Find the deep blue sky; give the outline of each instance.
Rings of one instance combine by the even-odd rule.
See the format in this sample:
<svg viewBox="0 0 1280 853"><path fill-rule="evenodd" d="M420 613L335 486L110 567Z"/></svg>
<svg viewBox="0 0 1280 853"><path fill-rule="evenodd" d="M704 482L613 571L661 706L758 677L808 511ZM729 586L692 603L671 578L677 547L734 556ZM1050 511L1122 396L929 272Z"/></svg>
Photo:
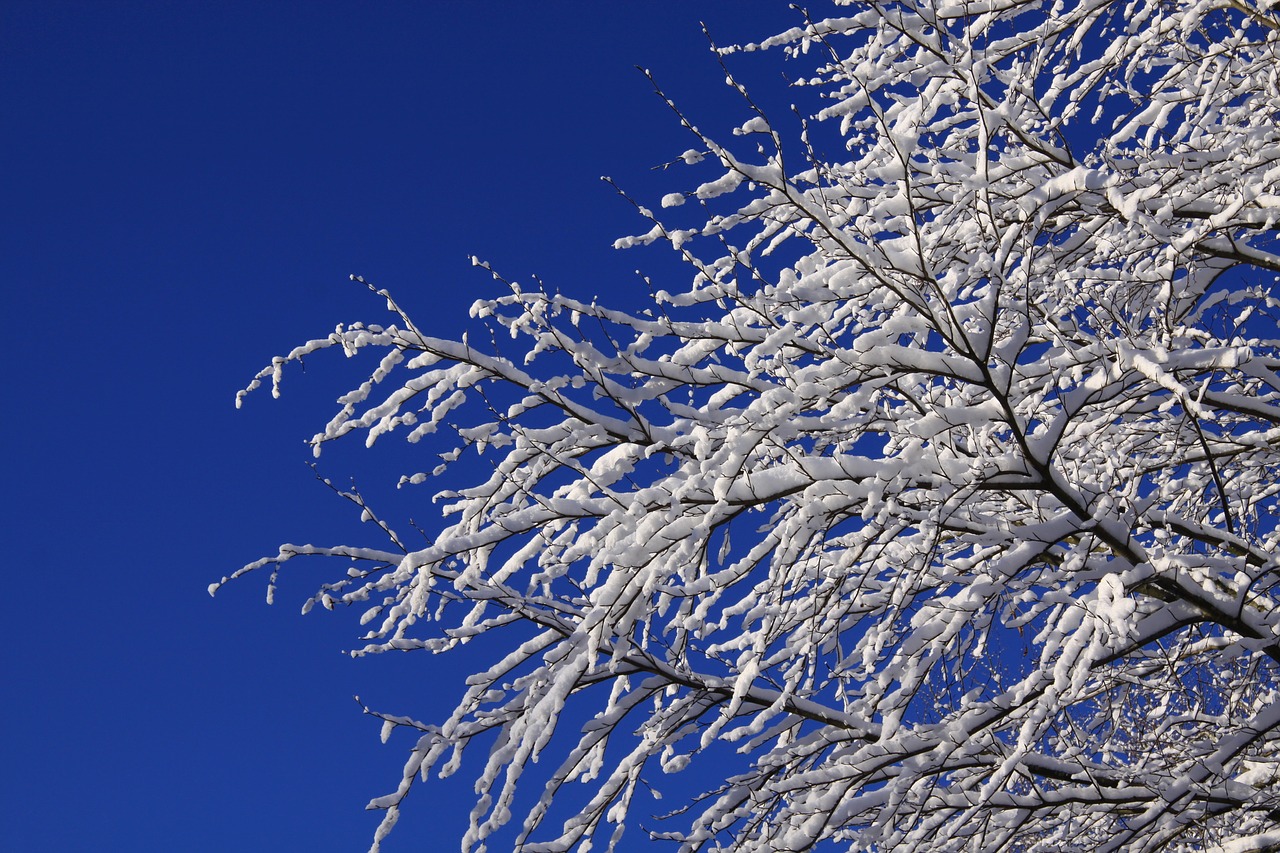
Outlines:
<svg viewBox="0 0 1280 853"><path fill-rule="evenodd" d="M354 662L340 654L359 634L353 613L299 615L298 605L334 567L295 567L272 609L263 604L264 578L247 578L210 600L206 584L287 541L369 541L346 507L312 481L303 440L324 424L346 373L330 360L289 375L281 402L257 394L237 413L232 397L271 356L348 320L383 321L379 302L346 279L353 272L392 289L429 330L456 332L470 302L492 285L465 261L474 252L513 278L536 273L565 292L634 300L634 268L663 271L662 253L613 253L610 240L645 226L597 177L608 173L650 205L692 179L650 170L692 144L632 66L645 63L704 128L721 130L746 117L723 83L696 22L704 19L721 42L765 37L797 21L782 2L636 3L79 2L4 0L0 4L0 257L8 354L3 363L8 607L4 617L3 798L0 847L11 850L90 851L365 850L377 818L362 806L395 786L410 740L380 746L376 722L359 715L353 693L377 707L435 720L447 711L466 664L414 654ZM419 792L388 850L454 850L471 777ZM323 460L325 474L387 480L386 457L336 454ZM741 64L762 79L777 80L780 56Z"/></svg>

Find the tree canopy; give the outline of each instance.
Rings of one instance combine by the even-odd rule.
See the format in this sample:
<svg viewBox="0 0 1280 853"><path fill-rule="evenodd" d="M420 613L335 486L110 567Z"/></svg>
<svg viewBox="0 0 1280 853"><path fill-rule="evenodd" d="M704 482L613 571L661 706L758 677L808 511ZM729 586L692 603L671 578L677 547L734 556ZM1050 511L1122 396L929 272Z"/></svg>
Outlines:
<svg viewBox="0 0 1280 853"><path fill-rule="evenodd" d="M426 722L373 710L386 727L417 733L399 789L370 805L387 811L374 847L386 836L416 779L460 774L477 782L466 851L514 821L521 851L614 849L627 831L683 851L1235 851L1280 849L1280 590L1276 590L1280 459L1280 347L1269 289L1280 269L1280 14L1255 0L860 1L756 44L716 49L747 117L730 135L704 132L672 105L694 143L674 164L694 175L652 209L637 203L648 230L617 245L667 243L689 264L690 281L654 289L649 307L632 311L517 283L472 310L494 332L488 340L438 338L388 300L389 324L343 326L274 360L247 391L321 350L379 353L368 379L344 395L313 447L353 435L429 446L406 455L404 500L441 502L425 538L410 537L351 492L381 539L363 546L286 546L235 575L320 554L347 568L307 603L357 606L368 629L358 654L410 649L449 654L483 634L504 651L468 679L450 717ZM732 76L733 65L759 50L785 53L795 86L825 98L815 115L771 117ZM658 816L636 792L664 788L668 773L699 793ZM583 804L570 817L543 820L561 795Z"/></svg>

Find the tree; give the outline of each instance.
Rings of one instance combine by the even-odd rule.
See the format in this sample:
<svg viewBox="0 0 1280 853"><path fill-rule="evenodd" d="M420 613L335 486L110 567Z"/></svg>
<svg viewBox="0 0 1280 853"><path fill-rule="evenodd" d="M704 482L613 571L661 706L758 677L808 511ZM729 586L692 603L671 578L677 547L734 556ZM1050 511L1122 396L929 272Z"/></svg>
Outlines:
<svg viewBox="0 0 1280 853"><path fill-rule="evenodd" d="M519 286L472 309L496 331L488 343L432 337L386 297L393 324L344 326L275 360L247 390L319 350L378 351L381 360L312 442L316 450L351 433L440 442L441 464L402 483L438 482L444 517L417 546L348 492L386 536L381 547L285 547L237 574L315 554L352 567L308 602L362 607L366 654L399 648L448 653L483 634L503 653L469 680L452 716L430 724L372 711L391 729L418 732L399 790L370 804L387 812L376 841L387 835L415 778L451 774L478 749L477 802L463 849L476 849L524 803L520 850L558 852L607 836L612 850L629 820L684 850L1280 850L1280 591L1276 590L1280 467L1280 355L1267 282L1280 268L1280 14L1255 0L1075 0L1053 3L862 0L838 17L810 20L761 44L718 50L719 55L778 48L807 69L795 85L823 93L827 104L784 146L783 129L732 78L750 118L722 145L675 111L697 142L680 160L701 172L696 189L662 198L663 214L637 206L652 228L618 246L667 242L692 268L692 283L632 312ZM700 794L661 820L639 812L632 795L677 772L694 777ZM565 820L542 820L570 781L588 781L583 807ZM739 762L731 774L697 769L707 754ZM467 482L463 453L487 460L486 474ZM515 342L517 357L503 355L499 330Z"/></svg>

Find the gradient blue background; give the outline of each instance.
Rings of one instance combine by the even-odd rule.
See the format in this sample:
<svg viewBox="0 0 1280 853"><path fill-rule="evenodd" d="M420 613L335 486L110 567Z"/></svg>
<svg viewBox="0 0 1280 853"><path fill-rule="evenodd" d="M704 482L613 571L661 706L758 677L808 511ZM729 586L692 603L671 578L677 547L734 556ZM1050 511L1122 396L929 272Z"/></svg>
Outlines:
<svg viewBox="0 0 1280 853"><path fill-rule="evenodd" d="M3 267L5 554L0 848L16 851L365 850L378 819L363 804L393 789L412 739L379 745L377 722L361 716L352 694L381 709L437 720L449 710L469 662L411 653L355 662L339 653L357 643L356 613L299 615L299 605L336 567L295 565L271 609L262 604L266 576L246 578L210 600L205 585L286 541L377 541L346 506L313 481L303 440L324 424L350 367L324 358L288 375L282 401L260 392L236 413L232 397L270 357L349 320L384 321L380 302L346 279L353 272L392 290L428 330L457 333L471 301L494 286L466 260L474 252L514 279L535 273L565 292L623 302L638 299L637 266L674 289L668 251L614 253L609 242L646 226L598 177L607 173L652 207L663 193L691 187L689 175L651 170L693 144L633 66L644 63L703 128L721 133L749 116L726 87L696 22L704 19L720 42L762 38L799 22L782 2L658 3L169 3L3 0L0 5L0 256ZM470 803L470 767L448 784L419 789L387 850L454 850ZM324 456L322 473L376 490L395 482L397 452L352 449ZM781 56L739 62L734 67L780 91Z"/></svg>

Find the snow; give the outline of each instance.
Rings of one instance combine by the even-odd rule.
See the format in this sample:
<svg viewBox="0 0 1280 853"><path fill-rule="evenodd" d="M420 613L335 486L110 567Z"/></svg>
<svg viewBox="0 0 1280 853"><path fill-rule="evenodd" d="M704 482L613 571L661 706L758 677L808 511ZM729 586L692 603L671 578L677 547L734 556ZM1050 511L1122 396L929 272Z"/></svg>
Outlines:
<svg viewBox="0 0 1280 853"><path fill-rule="evenodd" d="M1200 4L1137 0L1123 11L1129 34L1099 36L1118 13L1101 3L864 6L854 16L812 21L743 51L783 47L832 98L807 138L843 160L807 163L803 145L777 152L771 126L758 115L728 133L740 152L706 135L677 158L714 176L660 198L676 224L641 206L645 233L617 240L618 248L665 242L690 263L690 283L656 290L656 304L628 310L518 286L471 309L494 333L460 341L428 336L390 304L396 324L341 326L268 364L244 393L324 350L380 356L314 441L406 442L408 472L422 470L420 443L437 455L435 509L414 489L402 493L430 532L423 547L286 546L231 577L317 555L360 567L319 589L307 606L362 605L368 653L414 649L448 654L482 635L497 644L448 718L418 739L397 792L370 804L388 812L376 842L391 829L414 779L476 766L476 805L464 846L478 850L508 821L521 821L525 850L572 850L637 832L633 790L654 772L685 774L706 795L654 825L690 850L713 842L741 852L801 848L904 850L1243 850L1268 841L1280 770L1279 604L1275 584L1280 488L1280 353L1258 272L1274 273L1279 44L1266 17ZM589 781L582 810L552 827L550 802L568 781ZM372 509L357 501L373 535L395 535ZM420 725L384 716L383 737ZM468 447L484 454L481 469L462 462Z"/></svg>

